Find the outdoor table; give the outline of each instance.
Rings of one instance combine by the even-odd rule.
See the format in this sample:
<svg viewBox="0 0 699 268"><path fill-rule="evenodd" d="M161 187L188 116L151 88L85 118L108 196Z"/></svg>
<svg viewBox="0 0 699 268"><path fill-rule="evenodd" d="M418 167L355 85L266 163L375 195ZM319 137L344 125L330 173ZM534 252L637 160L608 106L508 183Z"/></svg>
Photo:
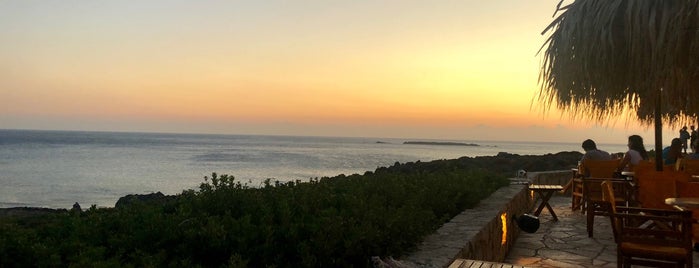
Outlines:
<svg viewBox="0 0 699 268"><path fill-rule="evenodd" d="M699 208L699 198L695 197L681 197L677 198L666 198L664 202L668 205L676 206L682 208Z"/></svg>
<svg viewBox="0 0 699 268"><path fill-rule="evenodd" d="M665 202L667 205L671 205L677 209L682 210L696 208L694 209L699 208L699 198L695 197L680 197L678 198L667 198L666 197ZM695 251L699 251L699 241L695 241L694 245L694 249ZM697 220L695 217L695 225Z"/></svg>
<svg viewBox="0 0 699 268"><path fill-rule="evenodd" d="M534 215L538 217L541 213L544 207L546 207L552 216L554 221L558 221L557 216L551 206L550 207L549 201L552 196L554 192L562 190L564 188L560 185L529 185L528 189L535 193L541 198L541 202L538 207L534 213Z"/></svg>

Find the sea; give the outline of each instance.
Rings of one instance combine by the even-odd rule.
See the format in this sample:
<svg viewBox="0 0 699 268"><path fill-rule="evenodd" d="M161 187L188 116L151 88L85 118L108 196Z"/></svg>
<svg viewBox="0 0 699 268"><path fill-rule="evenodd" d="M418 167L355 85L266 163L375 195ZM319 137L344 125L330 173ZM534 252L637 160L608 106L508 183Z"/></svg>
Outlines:
<svg viewBox="0 0 699 268"><path fill-rule="evenodd" d="M397 163L481 156L493 156L501 152L524 155L541 155L566 151L581 151L580 142L570 143L451 140L338 137L190 134L105 132L16 130L0 130L0 208L23 207L70 208L77 202L84 208L94 205L98 207L113 207L118 198L130 194L145 194L159 192L169 195L196 188L212 173L233 175L237 180L252 187L260 187L266 179L282 181L307 181L312 178L331 177L341 174L360 174ZM601 144L597 146L612 152L626 152L625 144ZM446 142L471 144L478 146L439 145ZM403 144L411 141L427 142L427 144Z"/></svg>

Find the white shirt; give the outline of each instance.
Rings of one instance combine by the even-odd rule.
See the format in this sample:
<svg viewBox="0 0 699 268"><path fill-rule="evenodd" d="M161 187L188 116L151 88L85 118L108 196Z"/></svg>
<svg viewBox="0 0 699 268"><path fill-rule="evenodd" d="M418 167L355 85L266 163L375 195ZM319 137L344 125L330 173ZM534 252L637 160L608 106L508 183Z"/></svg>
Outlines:
<svg viewBox="0 0 699 268"><path fill-rule="evenodd" d="M628 162L632 165L638 165L640 161L644 160L643 159L640 153L641 152L631 149L626 152L626 153L629 157L630 161Z"/></svg>

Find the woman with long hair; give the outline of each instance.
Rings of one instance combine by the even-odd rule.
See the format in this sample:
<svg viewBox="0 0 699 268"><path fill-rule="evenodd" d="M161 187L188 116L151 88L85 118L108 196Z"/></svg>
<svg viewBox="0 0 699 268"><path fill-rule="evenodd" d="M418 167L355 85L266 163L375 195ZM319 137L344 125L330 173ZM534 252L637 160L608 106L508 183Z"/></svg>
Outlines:
<svg viewBox="0 0 699 268"><path fill-rule="evenodd" d="M643 140L641 136L637 135L631 135L628 139L628 146L629 150L625 153L623 158L620 164L619 169L620 170L632 171L634 166L638 165L640 161L644 160L648 160L648 154L643 144Z"/></svg>
<svg viewBox="0 0 699 268"><path fill-rule="evenodd" d="M683 141L679 138L674 138L671 142L671 146L664 148L662 152L662 156L664 160L664 164L667 165L676 164L677 160L684 157L682 151L683 147Z"/></svg>

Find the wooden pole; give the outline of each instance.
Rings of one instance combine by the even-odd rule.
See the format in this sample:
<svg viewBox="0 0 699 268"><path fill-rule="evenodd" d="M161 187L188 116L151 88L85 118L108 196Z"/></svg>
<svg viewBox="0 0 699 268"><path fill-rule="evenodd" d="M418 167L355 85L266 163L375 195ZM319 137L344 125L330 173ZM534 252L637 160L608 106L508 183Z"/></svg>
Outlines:
<svg viewBox="0 0 699 268"><path fill-rule="evenodd" d="M661 104L662 88L657 91L657 95L655 103L654 117L655 135L655 153L656 171L663 171L662 147L662 127L661 108Z"/></svg>

